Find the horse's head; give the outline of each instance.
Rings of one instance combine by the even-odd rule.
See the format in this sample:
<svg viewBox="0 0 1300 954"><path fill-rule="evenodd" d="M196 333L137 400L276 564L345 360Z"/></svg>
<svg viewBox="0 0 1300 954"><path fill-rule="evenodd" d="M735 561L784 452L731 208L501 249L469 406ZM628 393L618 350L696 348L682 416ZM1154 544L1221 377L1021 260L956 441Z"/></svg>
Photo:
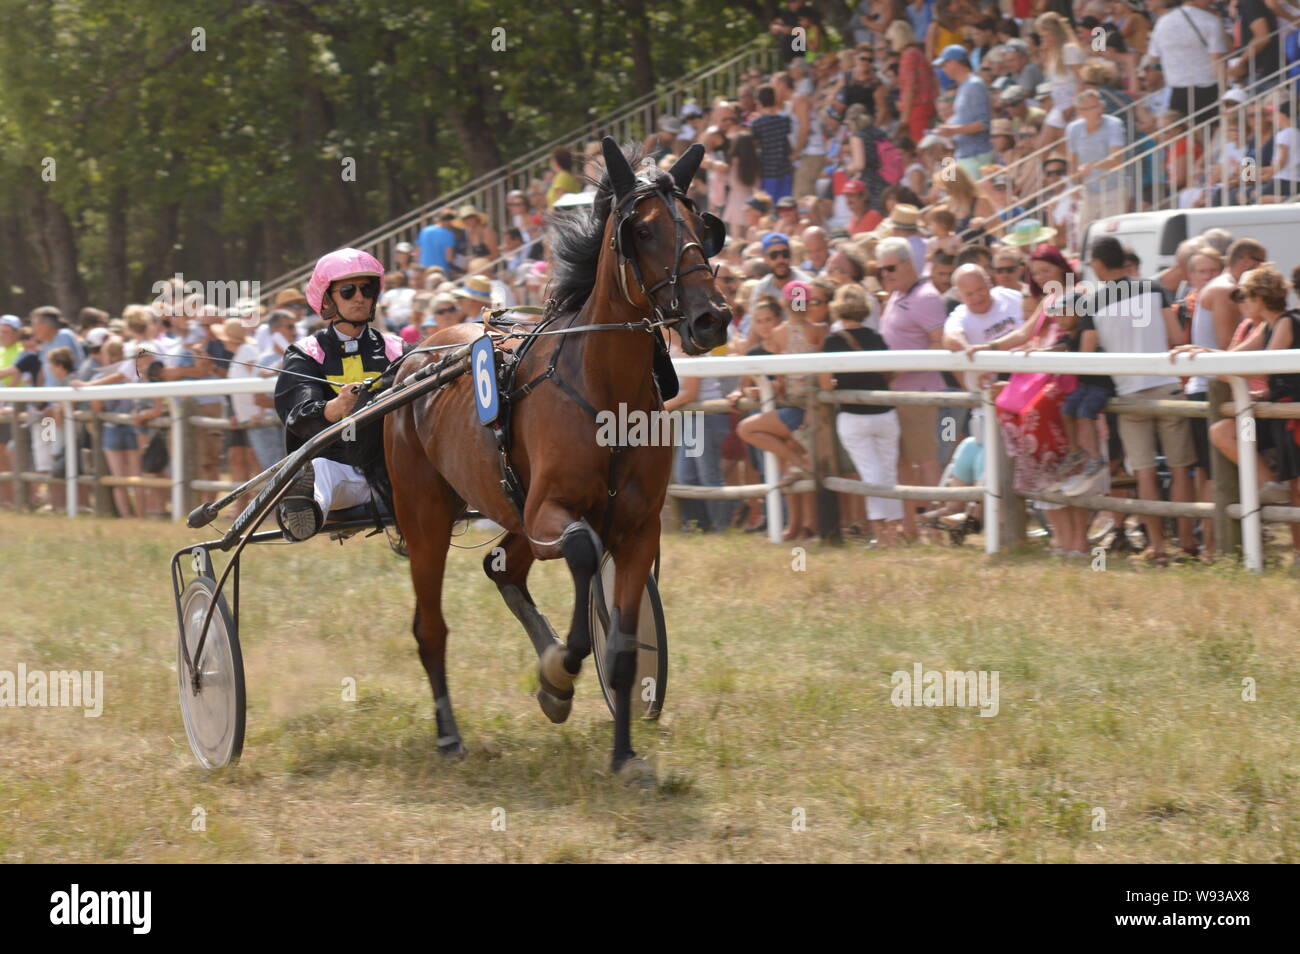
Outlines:
<svg viewBox="0 0 1300 954"><path fill-rule="evenodd" d="M724 223L710 213L699 214L686 192L705 152L703 146L694 143L667 173L657 170L638 178L612 137L601 141L612 194L612 207L605 233L606 246L615 253L618 282L626 300L635 307L652 310L657 319L677 326L685 352L694 356L726 343L731 311L716 285L708 259L720 253L726 236Z"/></svg>

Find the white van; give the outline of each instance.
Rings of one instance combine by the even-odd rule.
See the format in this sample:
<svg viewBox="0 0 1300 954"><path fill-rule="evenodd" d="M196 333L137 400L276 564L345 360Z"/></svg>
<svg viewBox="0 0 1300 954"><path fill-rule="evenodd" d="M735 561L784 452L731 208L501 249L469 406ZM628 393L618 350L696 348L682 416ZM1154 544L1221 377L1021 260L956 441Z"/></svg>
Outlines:
<svg viewBox="0 0 1300 954"><path fill-rule="evenodd" d="M1087 227L1083 248L1089 248L1092 240L1103 235L1113 235L1140 257L1140 274L1149 277L1172 264L1175 251L1181 242L1213 228L1224 228L1236 238L1248 237L1262 242L1275 266L1289 279L1293 268L1300 263L1300 204L1281 203L1268 205L1232 206L1130 213L1094 221ZM1085 272L1091 273L1084 255Z"/></svg>

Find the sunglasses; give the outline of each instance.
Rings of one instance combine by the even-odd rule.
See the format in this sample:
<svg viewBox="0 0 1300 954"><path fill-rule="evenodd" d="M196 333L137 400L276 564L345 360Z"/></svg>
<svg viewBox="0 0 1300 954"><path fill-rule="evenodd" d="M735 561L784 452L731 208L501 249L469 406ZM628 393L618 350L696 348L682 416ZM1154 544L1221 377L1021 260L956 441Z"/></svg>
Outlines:
<svg viewBox="0 0 1300 954"><path fill-rule="evenodd" d="M899 267L896 263L891 265L879 265L878 268L879 272L886 274L892 274Z"/></svg>
<svg viewBox="0 0 1300 954"><path fill-rule="evenodd" d="M350 300L359 291L365 299L375 299L378 294L378 284L375 280L362 283L346 283L335 290L343 300Z"/></svg>
<svg viewBox="0 0 1300 954"><path fill-rule="evenodd" d="M1045 170L1043 175L1050 177L1060 177L1065 175L1065 169L1055 168L1053 169Z"/></svg>
<svg viewBox="0 0 1300 954"><path fill-rule="evenodd" d="M452 314L457 313L459 309L453 306L452 306L435 309L434 315Z"/></svg>
<svg viewBox="0 0 1300 954"><path fill-rule="evenodd" d="M716 280L719 282L725 284L737 284L739 281L739 279L735 277L723 277Z"/></svg>
<svg viewBox="0 0 1300 954"><path fill-rule="evenodd" d="M786 250L779 249L770 251L767 254L767 258L772 259L790 258L790 253L788 249Z"/></svg>
<svg viewBox="0 0 1300 954"><path fill-rule="evenodd" d="M1003 274L1013 273L1022 267L1017 265L1015 266L1011 266L993 267L992 271L996 273Z"/></svg>

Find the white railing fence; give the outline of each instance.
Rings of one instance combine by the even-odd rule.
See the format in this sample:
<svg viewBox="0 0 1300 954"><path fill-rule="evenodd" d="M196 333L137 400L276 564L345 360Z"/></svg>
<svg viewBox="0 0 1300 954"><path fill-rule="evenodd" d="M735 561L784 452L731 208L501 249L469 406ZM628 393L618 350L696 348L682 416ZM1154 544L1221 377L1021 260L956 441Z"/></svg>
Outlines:
<svg viewBox="0 0 1300 954"><path fill-rule="evenodd" d="M775 407L772 379L781 375L904 370L966 372L1192 376L1221 376L1231 389L1231 403L1145 402L1118 398L1113 408L1139 410L1146 414L1188 416L1229 414L1235 417L1243 449L1254 447L1255 417L1300 418L1300 404L1258 404L1252 401L1245 379L1275 373L1300 373L1300 350L1218 353L1172 359L1166 354L1090 354L979 352L970 360L963 353L936 351L890 351L678 359L675 364L681 377L757 376L763 409ZM21 414L32 404L62 404L65 447L78 447L77 420L94 418L75 406L93 400L163 398L168 402L171 464L168 481L173 519L183 520L202 491L234 488L234 482L195 482L192 463L196 428L227 424L187 414L184 402L216 395L268 393L275 387L272 379L239 379L71 388L0 388L0 407L11 402ZM980 392L909 393L903 392L814 392L814 419L824 441L832 434L835 403L944 403L949 406L982 405L986 469L984 485L961 493L983 499L986 552L993 553L1015 542L1005 535L1003 515L1017 510L1002 503L1023 496L1014 491L990 388ZM1263 567L1262 519L1300 522L1300 507L1261 507L1256 455L1242 452L1239 468L1216 456L1216 503L1173 503L1098 496L1070 499L1088 508L1174 516L1239 520L1245 567L1254 571ZM935 500L953 496L918 486L873 487L836 476L825 464L826 455L814 453L815 477L783 489L788 493L835 491L904 499ZM677 497L703 499L767 498L769 537L779 539L781 507L776 458L765 454L764 484L728 488L673 487ZM70 453L65 477L69 516L77 514L78 486L85 481L105 486L102 476L79 477L77 454ZM21 502L25 483L57 481L50 473L32 473L16 465L0 479L11 481ZM22 458L23 432L16 432L15 457ZM14 420L13 409L0 414L0 420ZM715 402L704 411L724 410Z"/></svg>

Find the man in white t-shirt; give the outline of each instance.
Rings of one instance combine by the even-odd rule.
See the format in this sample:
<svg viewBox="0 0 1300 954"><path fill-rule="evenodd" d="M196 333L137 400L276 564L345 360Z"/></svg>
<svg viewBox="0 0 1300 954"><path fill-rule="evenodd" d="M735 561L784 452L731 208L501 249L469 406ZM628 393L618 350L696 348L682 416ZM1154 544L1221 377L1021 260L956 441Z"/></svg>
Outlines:
<svg viewBox="0 0 1300 954"><path fill-rule="evenodd" d="M1093 294L1076 306L1082 312L1078 322L1082 352L1103 351L1114 354L1165 353L1185 339L1174 309L1164 309L1162 295L1153 283L1129 280L1126 269L1124 248L1116 237L1108 235L1094 240L1089 251L1091 267L1101 283ZM1193 500L1191 468L1197 460L1188 417L1153 417L1138 413L1120 413L1117 420L1127 467L1137 478L1139 497L1149 500L1161 499L1156 472L1157 439L1172 477L1172 500L1185 502ZM1113 375L1116 395L1148 400L1178 400L1183 394L1176 375ZM1145 520L1152 556L1158 563L1166 563L1162 519ZM1190 545L1191 520L1179 520L1183 540Z"/></svg>
<svg viewBox="0 0 1300 954"><path fill-rule="evenodd" d="M948 316L944 324L942 344L951 351L965 351L969 355L987 348L988 343L1020 326L1023 321L1023 295L1019 291L994 285L985 269L973 262L958 267L953 274L953 286L962 302ZM979 390L978 376L973 372L964 372L964 385L969 390Z"/></svg>
<svg viewBox="0 0 1300 954"><path fill-rule="evenodd" d="M1186 0L1181 5L1164 13L1155 24L1148 41L1148 54L1162 64L1166 85L1171 89L1169 108L1189 116L1194 112L1204 119L1216 108L1219 92L1217 69L1218 63L1228 52L1228 39L1222 22L1217 15L1209 11L1211 0Z"/></svg>

